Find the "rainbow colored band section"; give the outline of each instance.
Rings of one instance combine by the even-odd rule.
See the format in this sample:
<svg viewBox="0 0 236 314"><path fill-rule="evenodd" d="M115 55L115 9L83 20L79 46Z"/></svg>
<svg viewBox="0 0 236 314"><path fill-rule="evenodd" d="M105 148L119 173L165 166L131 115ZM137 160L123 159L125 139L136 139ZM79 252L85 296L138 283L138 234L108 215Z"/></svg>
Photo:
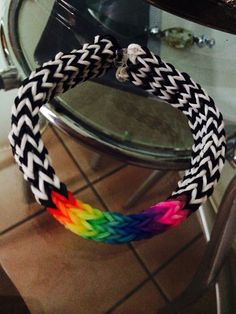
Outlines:
<svg viewBox="0 0 236 314"><path fill-rule="evenodd" d="M80 201L75 199L70 191L67 198L58 193L53 191L51 194L51 198L56 207L57 208L48 208L49 213L69 230L83 238L113 244L118 244L125 243L130 241L146 239L163 232L178 225L189 216L192 212L185 208L186 202L183 196L175 199L171 199L154 205L147 209L143 212L138 214L125 215L116 212L102 211Z"/></svg>

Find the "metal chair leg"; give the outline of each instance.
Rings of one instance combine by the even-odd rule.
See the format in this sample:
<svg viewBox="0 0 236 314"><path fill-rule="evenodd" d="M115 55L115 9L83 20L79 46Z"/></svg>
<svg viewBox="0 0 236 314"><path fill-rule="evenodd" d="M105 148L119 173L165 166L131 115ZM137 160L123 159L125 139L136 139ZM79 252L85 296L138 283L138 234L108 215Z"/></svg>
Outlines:
<svg viewBox="0 0 236 314"><path fill-rule="evenodd" d="M151 174L139 187L127 201L123 206L126 209L128 209L134 206L148 191L151 188L162 178L169 172L167 171L162 171L154 170Z"/></svg>
<svg viewBox="0 0 236 314"><path fill-rule="evenodd" d="M208 242L204 256L196 273L192 281L182 294L172 301L171 304L162 309L158 313L160 314L177 313L196 301L209 287L215 280L220 271L225 259L231 248L234 240L236 227L236 177L234 177L227 189L222 200L211 235L210 241Z"/></svg>
<svg viewBox="0 0 236 314"><path fill-rule="evenodd" d="M128 209L134 206L148 191L150 189L163 177L169 172L167 171L162 171L154 170L151 174L139 187L127 201L124 205L123 208ZM101 154L95 153L90 163L92 169L95 171L99 169L105 157Z"/></svg>

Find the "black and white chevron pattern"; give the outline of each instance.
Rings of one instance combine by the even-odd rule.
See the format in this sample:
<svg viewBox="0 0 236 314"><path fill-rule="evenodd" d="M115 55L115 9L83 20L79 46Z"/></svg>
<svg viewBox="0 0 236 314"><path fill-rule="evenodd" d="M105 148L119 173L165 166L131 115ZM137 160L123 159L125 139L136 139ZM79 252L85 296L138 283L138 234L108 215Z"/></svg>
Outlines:
<svg viewBox="0 0 236 314"><path fill-rule="evenodd" d="M35 196L37 201L47 207L54 207L50 199L50 195L52 190L59 192L63 195L67 196L67 191L66 187L59 179L52 168L48 152L41 139L38 117L40 107L54 97L66 91L79 83L89 79L103 75L113 64L116 57L116 52L118 47L116 41L107 36L104 37L96 36L93 44L84 44L80 50L74 50L68 54L58 53L53 60L45 63L39 68L32 72L30 76L25 80L20 88L12 110L12 128L9 137L15 159L24 175L25 180L30 182L32 191Z"/></svg>
<svg viewBox="0 0 236 314"><path fill-rule="evenodd" d="M79 50L74 50L68 54L58 53L54 59L46 63L31 74L29 78L24 81L22 86L19 90L12 113L12 128L9 138L16 161L24 174L24 178L30 182L32 190L38 202L47 207L54 206L50 198L52 189L67 197L67 191L66 187L55 174L54 170L51 165L47 150L42 142L39 128L38 115L40 107L57 95L66 91L79 83L91 78L103 75L123 55L125 62L123 73L127 76L128 80L179 109L187 116L194 140L190 169L186 171L183 179L178 183L178 187L172 196L183 194L188 195L188 209L194 210L210 196L218 179L224 163L225 149L225 141L224 126L222 116L212 100L203 89L190 78L188 74L179 72L173 65L164 62L147 49L134 44L130 45L125 51L121 52L115 40L109 37L96 36L93 45L86 44Z"/></svg>
<svg viewBox="0 0 236 314"><path fill-rule="evenodd" d="M139 86L154 95L182 111L188 119L188 123L191 129L194 141L192 149L191 167L185 173L183 179L179 181L177 190L171 194L175 196L186 193L189 197L189 202L188 209L195 210L212 194L214 187L218 180L225 160L225 151L226 147L224 125L222 115L215 105L213 100L199 84L195 83L188 74L179 72L173 65L163 62L160 57L156 56L146 48L135 44L131 44L126 51L128 58L126 72L130 80L134 85Z"/></svg>

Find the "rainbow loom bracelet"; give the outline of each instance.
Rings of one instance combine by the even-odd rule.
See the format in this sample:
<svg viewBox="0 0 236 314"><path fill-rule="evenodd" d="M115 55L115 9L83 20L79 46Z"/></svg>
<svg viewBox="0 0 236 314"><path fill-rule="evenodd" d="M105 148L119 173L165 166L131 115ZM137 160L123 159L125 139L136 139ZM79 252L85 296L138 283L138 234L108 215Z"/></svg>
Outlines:
<svg viewBox="0 0 236 314"><path fill-rule="evenodd" d="M218 180L224 163L225 149L225 134L222 116L213 101L201 87L192 80L190 76L175 69L173 65L164 62L146 48L133 44L129 45L127 49L120 49L115 40L109 36L96 36L92 44L84 44L81 49L72 51L68 54L58 53L53 60L45 63L34 71L23 83L19 90L12 111L12 127L9 137L14 157L24 175L25 180L29 181L37 202L45 206L50 214L68 229L84 238L109 243L122 243L149 238L178 225L196 210L211 195ZM98 210L83 202L75 199L56 175L49 159L48 152L41 139L38 114L41 106L79 83L102 75L116 63L120 64L117 74L118 79L127 80L149 92L182 111L188 119L188 123L193 135L194 143L192 147L191 167L185 171L184 177L178 183L178 187L166 201L154 205L137 214L125 215L118 213Z"/></svg>

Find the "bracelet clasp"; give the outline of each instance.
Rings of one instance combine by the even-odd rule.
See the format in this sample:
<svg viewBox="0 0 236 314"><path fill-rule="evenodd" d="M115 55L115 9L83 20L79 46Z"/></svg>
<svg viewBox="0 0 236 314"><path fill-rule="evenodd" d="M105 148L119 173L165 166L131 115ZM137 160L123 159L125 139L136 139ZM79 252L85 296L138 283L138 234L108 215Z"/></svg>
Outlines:
<svg viewBox="0 0 236 314"><path fill-rule="evenodd" d="M115 61L114 62L115 67L117 68L116 73L116 79L121 82L124 82L128 80L128 75L127 70L128 64L127 66L128 57L127 48L124 48L117 51L117 57Z"/></svg>

